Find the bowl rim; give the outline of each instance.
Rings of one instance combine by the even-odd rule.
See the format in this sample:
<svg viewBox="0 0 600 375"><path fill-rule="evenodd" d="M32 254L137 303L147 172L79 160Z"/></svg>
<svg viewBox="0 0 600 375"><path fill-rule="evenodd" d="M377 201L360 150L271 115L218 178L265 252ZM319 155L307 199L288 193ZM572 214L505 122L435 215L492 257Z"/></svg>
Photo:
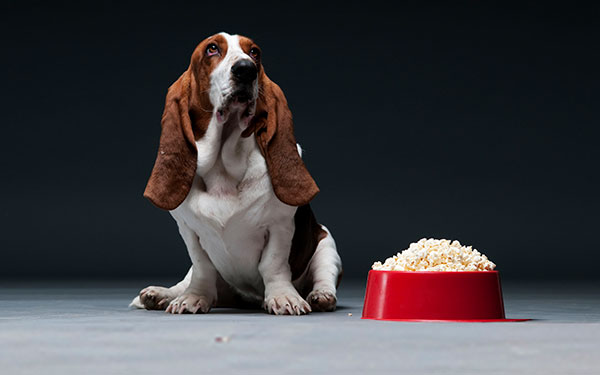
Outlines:
<svg viewBox="0 0 600 375"><path fill-rule="evenodd" d="M372 269L368 271L371 272L391 273L398 274L485 274L494 273L498 274L500 272L497 270L475 271L406 271L384 270L374 270Z"/></svg>

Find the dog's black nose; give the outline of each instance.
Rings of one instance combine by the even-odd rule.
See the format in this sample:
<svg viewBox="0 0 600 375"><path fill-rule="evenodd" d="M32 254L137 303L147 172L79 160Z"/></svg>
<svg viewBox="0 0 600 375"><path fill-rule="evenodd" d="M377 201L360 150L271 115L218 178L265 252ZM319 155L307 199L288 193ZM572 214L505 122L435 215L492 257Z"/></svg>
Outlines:
<svg viewBox="0 0 600 375"><path fill-rule="evenodd" d="M231 71L234 78L238 81L242 83L249 83L255 80L258 72L256 65L251 61L247 59L243 59L238 61L232 66Z"/></svg>

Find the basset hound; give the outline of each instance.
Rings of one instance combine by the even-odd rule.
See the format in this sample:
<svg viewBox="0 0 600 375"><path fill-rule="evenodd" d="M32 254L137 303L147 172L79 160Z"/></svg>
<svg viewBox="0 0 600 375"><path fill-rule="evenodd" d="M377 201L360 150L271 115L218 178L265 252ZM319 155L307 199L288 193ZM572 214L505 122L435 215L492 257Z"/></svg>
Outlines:
<svg viewBox="0 0 600 375"><path fill-rule="evenodd" d="M206 313L213 307L234 307L261 306L271 314L303 315L313 311L333 311L337 305L336 292L342 273L341 261L333 237L327 228L317 222L309 204L319 190L301 159L302 150L295 140L291 113L282 89L268 78L261 63L261 49L248 37L220 33L203 40L193 52L189 67L168 90L161 125L162 130L156 160L144 194L154 205L169 211L176 221L192 262L192 266L183 280L170 288L150 286L140 291L131 303L133 307L165 310L169 313Z"/></svg>

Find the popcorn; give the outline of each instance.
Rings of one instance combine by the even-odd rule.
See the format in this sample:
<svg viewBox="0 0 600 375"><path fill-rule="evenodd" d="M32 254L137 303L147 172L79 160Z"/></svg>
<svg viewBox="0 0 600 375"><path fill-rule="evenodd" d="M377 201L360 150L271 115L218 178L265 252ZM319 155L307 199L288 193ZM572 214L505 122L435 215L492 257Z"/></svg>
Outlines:
<svg viewBox="0 0 600 375"><path fill-rule="evenodd" d="M415 243L411 243L409 248L394 256L386 259L384 263L376 262L372 265L372 270L403 271L491 271L497 266L485 256L471 246L462 246L458 240L451 241L444 239L439 240L424 238Z"/></svg>

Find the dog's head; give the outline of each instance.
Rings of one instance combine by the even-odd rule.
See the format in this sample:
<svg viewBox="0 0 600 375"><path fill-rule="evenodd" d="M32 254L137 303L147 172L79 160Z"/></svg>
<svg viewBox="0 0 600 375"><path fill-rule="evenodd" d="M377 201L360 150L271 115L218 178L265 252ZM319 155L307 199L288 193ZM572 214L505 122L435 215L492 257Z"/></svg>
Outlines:
<svg viewBox="0 0 600 375"><path fill-rule="evenodd" d="M161 124L162 128L158 155L144 194L149 199L160 208L171 210L176 208L186 197L191 187L196 170L198 149L195 142L203 137L209 126L219 126L235 117L235 121L241 128L243 137L256 136L257 143L266 161L275 194L284 203L295 206L307 204L318 192L317 186L305 167L298 153L293 132L292 116L283 93L279 87L267 77L261 63L261 49L250 39L242 36L220 33L205 39L195 49L188 69L168 90Z"/></svg>
<svg viewBox="0 0 600 375"><path fill-rule="evenodd" d="M220 33L206 39L197 46L192 56L189 72L194 78L195 87L194 92L206 107L202 109L215 113L218 122L224 122L231 116L239 116L242 120L240 125L248 125L248 121L253 116L259 91L259 79L263 73L260 59L261 55L260 49L251 39L241 36Z"/></svg>

